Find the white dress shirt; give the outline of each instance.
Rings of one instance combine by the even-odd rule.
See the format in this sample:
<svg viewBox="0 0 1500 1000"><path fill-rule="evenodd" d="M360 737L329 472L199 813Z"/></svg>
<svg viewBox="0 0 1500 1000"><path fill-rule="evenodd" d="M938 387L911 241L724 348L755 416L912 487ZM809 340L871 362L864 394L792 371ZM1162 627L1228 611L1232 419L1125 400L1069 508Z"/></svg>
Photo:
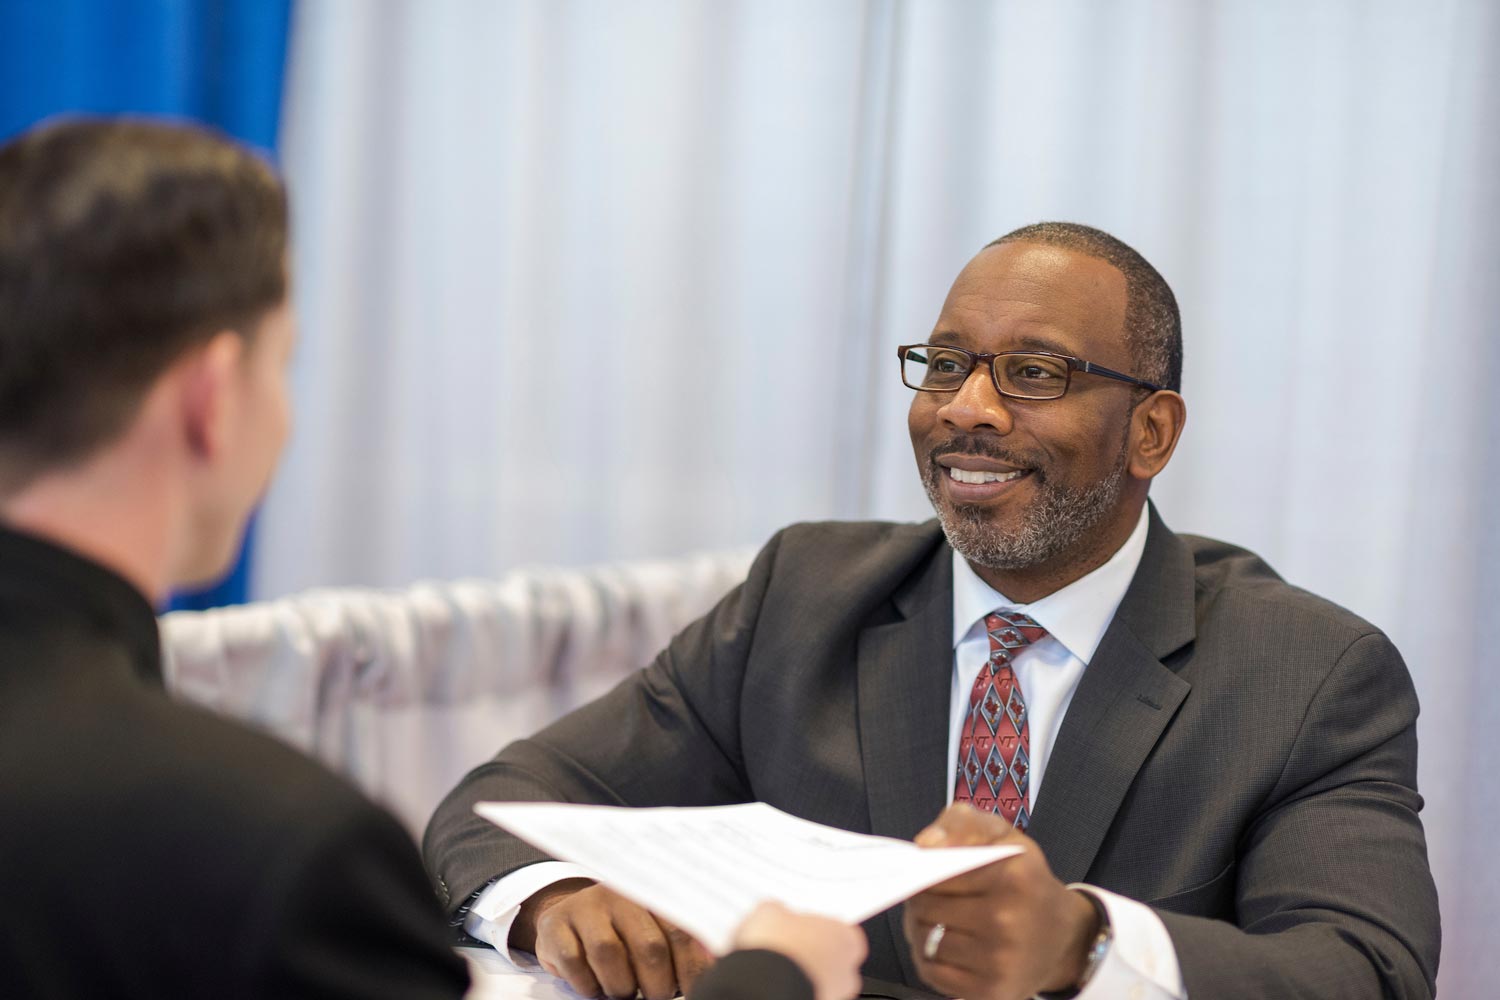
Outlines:
<svg viewBox="0 0 1500 1000"><path fill-rule="evenodd" d="M949 741L946 772L934 776L951 799L957 772L959 735L972 685L990 652L982 619L991 612L1004 607L1029 615L1049 634L1022 651L1011 663L1027 706L1031 761L1028 808L1036 801L1060 724L1076 689L1136 572L1146 541L1148 518L1145 508L1127 541L1104 565L1071 584L1031 604L1015 604L986 584L956 551L953 555L953 637L955 650L950 699ZM1107 909L1114 939L1105 958L1078 1000L1108 1000L1117 996L1137 1000L1185 1000L1179 962L1166 928L1154 912L1143 904L1093 886L1078 886L1092 894ZM497 881L480 895L464 921L468 934L495 947L522 968L536 965L529 955L508 949L509 932L523 902L542 888L568 877L592 877L587 869L570 863L550 861L526 866Z"/></svg>

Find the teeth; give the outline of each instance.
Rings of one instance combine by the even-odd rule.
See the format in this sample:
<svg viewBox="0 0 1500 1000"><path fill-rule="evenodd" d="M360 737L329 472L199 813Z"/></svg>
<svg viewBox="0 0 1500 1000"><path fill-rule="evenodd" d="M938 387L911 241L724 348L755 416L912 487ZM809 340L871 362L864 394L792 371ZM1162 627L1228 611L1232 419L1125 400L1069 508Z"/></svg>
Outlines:
<svg viewBox="0 0 1500 1000"><path fill-rule="evenodd" d="M1024 473L1020 470L1004 473L984 471L969 471L956 468L949 468L950 475L953 480L968 484L981 484L1010 481L1021 477Z"/></svg>

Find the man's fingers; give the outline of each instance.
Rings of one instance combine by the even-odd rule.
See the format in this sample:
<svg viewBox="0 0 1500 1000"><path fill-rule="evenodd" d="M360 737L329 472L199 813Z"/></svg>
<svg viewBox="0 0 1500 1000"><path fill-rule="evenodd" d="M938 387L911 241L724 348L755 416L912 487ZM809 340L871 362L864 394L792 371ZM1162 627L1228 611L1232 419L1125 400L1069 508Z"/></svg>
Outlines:
<svg viewBox="0 0 1500 1000"><path fill-rule="evenodd" d="M575 915L574 928L582 945L587 963L601 990L610 997L633 997L637 989L634 971L625 943L621 938L608 911L601 908L590 908Z"/></svg>
<svg viewBox="0 0 1500 1000"><path fill-rule="evenodd" d="M908 909L903 918L904 930L918 974L924 982L944 996L980 997L996 984L986 980L978 971L975 959L984 944L963 929L945 925L940 937L932 937L934 924L916 916ZM936 943L931 958L927 956L929 939Z"/></svg>
<svg viewBox="0 0 1500 1000"><path fill-rule="evenodd" d="M919 961L916 964L919 977L932 989L946 997L963 997L982 996L987 984L964 971L939 962Z"/></svg>
<svg viewBox="0 0 1500 1000"><path fill-rule="evenodd" d="M982 970L984 952L992 943L981 933L964 924L941 921L944 929L940 938L932 939L931 935L936 922L909 914L904 917L904 927L911 954L918 964L937 964L969 976ZM931 957L926 954L929 939L936 940L937 945ZM955 921L968 918L954 917Z"/></svg>
<svg viewBox="0 0 1500 1000"><path fill-rule="evenodd" d="M712 962L712 957L698 941L670 922L660 917L655 917L667 938L672 955L673 964L677 974L677 983L680 990L686 993L693 983Z"/></svg>
<svg viewBox="0 0 1500 1000"><path fill-rule="evenodd" d="M570 924L564 921L547 922L537 931L536 954L539 962L547 972L565 980L573 990L583 996L597 996L600 992L600 985L589 966L582 943Z"/></svg>
<svg viewBox="0 0 1500 1000"><path fill-rule="evenodd" d="M921 846L941 846L946 847L987 845L1002 842L1016 834L1014 826L996 814L979 811L964 803L955 803L948 806L920 837L934 831L928 840L940 837L940 843L924 843L921 838L916 842Z"/></svg>
<svg viewBox="0 0 1500 1000"><path fill-rule="evenodd" d="M647 1000L669 1000L677 994L678 975L676 969L673 951L666 932L649 912L634 906L619 907L614 914L614 927L627 948L627 956L633 970L635 983Z"/></svg>
<svg viewBox="0 0 1500 1000"><path fill-rule="evenodd" d="M1034 926L1034 915L1025 910L997 904L993 897L972 896L968 897L933 897L909 900L903 917L913 955L922 955L930 928L941 923L945 929L936 958L949 964L981 974L989 967L995 951L1020 946Z"/></svg>
<svg viewBox="0 0 1500 1000"><path fill-rule="evenodd" d="M925 848L934 848L947 846L947 832L942 826L935 822L924 829L915 836L914 842L917 846Z"/></svg>
<svg viewBox="0 0 1500 1000"><path fill-rule="evenodd" d="M621 896L600 886L591 886L542 909L537 919L536 954L545 969L567 980L575 991L590 996L633 997L639 989L648 1000L667 1000L686 988L713 959L693 938Z"/></svg>

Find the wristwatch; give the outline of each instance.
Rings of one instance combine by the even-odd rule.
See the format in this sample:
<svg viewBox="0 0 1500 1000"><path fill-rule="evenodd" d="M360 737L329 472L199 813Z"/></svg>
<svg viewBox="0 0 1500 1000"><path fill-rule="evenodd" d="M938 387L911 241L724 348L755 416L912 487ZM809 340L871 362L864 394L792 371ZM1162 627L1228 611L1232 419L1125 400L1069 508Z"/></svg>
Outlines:
<svg viewBox="0 0 1500 1000"><path fill-rule="evenodd" d="M1099 918L1100 924L1099 932L1086 953L1083 969L1075 986L1071 989L1036 994L1036 1000L1071 1000L1085 988L1097 973L1107 955L1113 938L1112 928L1106 908L1094 894L1078 886L1069 886L1080 892L1093 906Z"/></svg>

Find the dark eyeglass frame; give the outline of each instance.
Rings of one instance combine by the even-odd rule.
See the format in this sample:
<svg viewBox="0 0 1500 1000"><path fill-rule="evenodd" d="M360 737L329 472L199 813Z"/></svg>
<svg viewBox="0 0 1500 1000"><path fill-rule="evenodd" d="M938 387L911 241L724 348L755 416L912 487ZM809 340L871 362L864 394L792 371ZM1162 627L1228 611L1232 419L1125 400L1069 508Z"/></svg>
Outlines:
<svg viewBox="0 0 1500 1000"><path fill-rule="evenodd" d="M948 345L928 344L914 344L897 347L897 351L902 370L902 383L915 391L941 393L958 391L972 374L975 366L988 362L992 384L1002 397L1038 401L1048 401L1062 398L1071 386L1071 376L1074 371L1105 377L1155 392L1164 390L1163 386L1075 357L1048 351L1012 351L996 353L979 353ZM1002 388L998 369L996 363L1001 358L1017 356L1050 358L1066 363L1066 376L1062 389L1056 396L1038 396L1019 393ZM923 349L964 355L970 362L959 385L949 388L911 385L906 379L905 366L909 352Z"/></svg>

